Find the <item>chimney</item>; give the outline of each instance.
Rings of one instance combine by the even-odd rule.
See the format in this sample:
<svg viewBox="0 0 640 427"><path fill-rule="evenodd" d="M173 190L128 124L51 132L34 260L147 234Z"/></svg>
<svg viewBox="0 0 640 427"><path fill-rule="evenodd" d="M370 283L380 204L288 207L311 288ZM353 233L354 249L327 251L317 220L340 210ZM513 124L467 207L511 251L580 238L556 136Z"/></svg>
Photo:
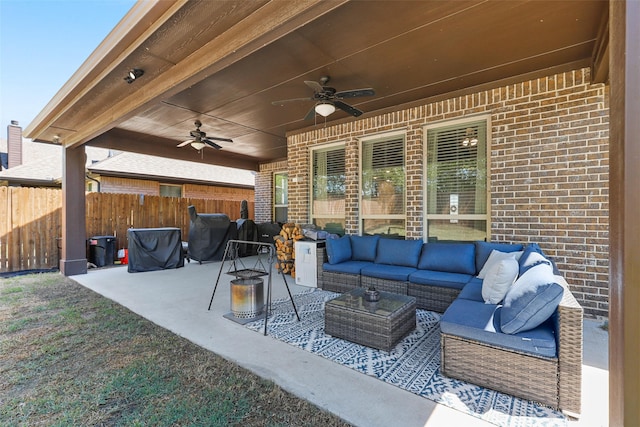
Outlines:
<svg viewBox="0 0 640 427"><path fill-rule="evenodd" d="M18 121L12 120L10 125L7 126L7 141L8 163L8 169L22 164L22 129L19 125Z"/></svg>

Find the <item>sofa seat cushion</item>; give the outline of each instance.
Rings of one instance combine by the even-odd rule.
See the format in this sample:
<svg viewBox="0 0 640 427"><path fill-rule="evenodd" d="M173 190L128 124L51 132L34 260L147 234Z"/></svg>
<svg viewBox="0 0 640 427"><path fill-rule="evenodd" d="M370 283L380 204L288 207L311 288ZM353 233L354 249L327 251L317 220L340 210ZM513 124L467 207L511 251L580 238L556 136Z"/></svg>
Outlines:
<svg viewBox="0 0 640 427"><path fill-rule="evenodd" d="M463 288L458 297L459 298L480 302L484 302L483 298L482 293L483 280L475 277L473 277Z"/></svg>
<svg viewBox="0 0 640 427"><path fill-rule="evenodd" d="M461 290L473 277L471 274L451 273L451 272L427 270L417 270L409 276L409 282L417 284L438 286L457 289Z"/></svg>
<svg viewBox="0 0 640 427"><path fill-rule="evenodd" d="M534 355L539 357L552 358L557 357L556 338L552 321L548 321L533 329L515 334L506 334L501 332L500 325L501 308L496 305L481 302L458 298L451 304L442 317L440 325L443 334L453 335L472 340L486 343L498 347Z"/></svg>
<svg viewBox="0 0 640 427"><path fill-rule="evenodd" d="M365 261L374 262L376 257L378 241L380 240L380 236L363 236L351 235L350 239L352 251L352 260L357 261Z"/></svg>
<svg viewBox="0 0 640 427"><path fill-rule="evenodd" d="M370 264L363 267L360 272L363 276L375 277L380 279L400 281L408 281L408 276L417 271L415 268L402 266L398 266L383 264Z"/></svg>
<svg viewBox="0 0 640 427"><path fill-rule="evenodd" d="M423 240L402 240L385 238L381 238L378 243L377 252L375 262L379 264L386 264L398 266L412 267L416 269L423 245Z"/></svg>
<svg viewBox="0 0 640 427"><path fill-rule="evenodd" d="M480 272L488 259L492 251L495 250L501 252L516 252L523 251L524 246L521 244L513 244L492 242L476 241L475 244L475 258L476 268L478 272Z"/></svg>
<svg viewBox="0 0 640 427"><path fill-rule="evenodd" d="M475 258L475 247L473 243L444 243L432 242L423 245L422 252L418 264L418 269L423 270L430 270L471 275L476 275Z"/></svg>
<svg viewBox="0 0 640 427"><path fill-rule="evenodd" d="M372 265L372 262L358 261L347 261L337 264L323 263L323 270L337 273L354 274L358 275L363 267Z"/></svg>

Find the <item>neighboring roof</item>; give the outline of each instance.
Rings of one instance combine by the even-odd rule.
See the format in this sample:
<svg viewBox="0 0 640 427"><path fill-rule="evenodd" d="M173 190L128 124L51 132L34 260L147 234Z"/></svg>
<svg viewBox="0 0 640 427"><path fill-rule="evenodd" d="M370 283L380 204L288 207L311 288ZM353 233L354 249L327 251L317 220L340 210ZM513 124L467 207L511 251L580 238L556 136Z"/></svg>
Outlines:
<svg viewBox="0 0 640 427"><path fill-rule="evenodd" d="M109 149L85 146L87 157L86 165L89 171L93 173L108 176L115 176L176 182L186 182L199 183L207 185L221 185L247 187L253 188L255 184L255 174L251 171L191 162L175 160L146 155L124 152L114 152ZM17 184L52 186L60 184L62 176L62 147L58 145L39 143L23 138L23 164L9 169L0 171L0 181L6 181Z"/></svg>
<svg viewBox="0 0 640 427"><path fill-rule="evenodd" d="M90 172L106 176L115 176L197 183L212 185L217 184L249 187L253 188L255 184L255 172L246 170L166 158L127 152L120 153L87 167Z"/></svg>
<svg viewBox="0 0 640 427"><path fill-rule="evenodd" d="M62 147L58 145L39 143L23 138L22 143L22 148L23 164L4 170L0 171L0 181L9 181L10 183L21 184L54 186L60 184L62 176ZM103 159L109 156L110 150L106 149L86 146L85 150L87 157L87 165L90 165L94 161Z"/></svg>

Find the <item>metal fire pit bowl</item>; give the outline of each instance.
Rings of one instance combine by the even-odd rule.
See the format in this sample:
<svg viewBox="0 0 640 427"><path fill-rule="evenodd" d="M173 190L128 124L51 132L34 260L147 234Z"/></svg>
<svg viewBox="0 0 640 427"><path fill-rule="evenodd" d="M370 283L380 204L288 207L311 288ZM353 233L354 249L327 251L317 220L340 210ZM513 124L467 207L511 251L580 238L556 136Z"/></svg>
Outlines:
<svg viewBox="0 0 640 427"><path fill-rule="evenodd" d="M258 278L241 278L239 279L231 280L231 309L233 316L239 319L252 319L257 317L264 312L264 284L262 279Z"/></svg>

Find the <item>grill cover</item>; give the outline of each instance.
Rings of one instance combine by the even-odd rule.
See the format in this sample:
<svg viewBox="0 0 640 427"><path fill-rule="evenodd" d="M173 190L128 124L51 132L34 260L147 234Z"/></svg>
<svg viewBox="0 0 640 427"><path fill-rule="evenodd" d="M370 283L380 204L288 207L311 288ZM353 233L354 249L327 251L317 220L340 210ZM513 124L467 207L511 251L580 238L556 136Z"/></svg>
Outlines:
<svg viewBox="0 0 640 427"><path fill-rule="evenodd" d="M190 224L188 244L188 250L190 258L200 262L207 261L220 261L223 257L227 241L231 239L237 239L237 227L235 223L230 221L227 215L223 214L197 214L195 206L189 206L188 208L190 219Z"/></svg>
<svg viewBox="0 0 640 427"><path fill-rule="evenodd" d="M149 228L133 229L128 229L128 272L138 272L151 271L176 268L184 266L184 260L182 248L181 231L179 228Z"/></svg>

